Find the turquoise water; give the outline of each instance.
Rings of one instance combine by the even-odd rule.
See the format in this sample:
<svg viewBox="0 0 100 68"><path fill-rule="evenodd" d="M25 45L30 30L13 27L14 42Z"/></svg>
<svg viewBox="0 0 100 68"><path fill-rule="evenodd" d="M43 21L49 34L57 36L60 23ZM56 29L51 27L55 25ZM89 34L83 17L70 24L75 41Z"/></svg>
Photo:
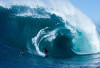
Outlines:
<svg viewBox="0 0 100 68"><path fill-rule="evenodd" d="M76 9L71 5L70 5L69 1L67 2L64 0L60 2L64 4L65 5L61 5L64 7L63 9L57 7L55 6L59 5L60 0L57 3L54 1L50 0L53 2L46 1L48 2L43 1L44 4L49 6L45 7L42 5L43 6L38 5L34 7L31 7L35 4L33 3L22 2L18 3L13 1L10 1L6 3L2 1L1 0L0 7L0 68L97 68L95 67L99 68L100 66L100 58L99 40L99 26L94 24L93 22L82 13ZM47 48L48 50L48 57L45 57L45 52L44 48ZM63 3L67 3L65 4L73 9L68 9L68 7L65 8L66 7L63 6L67 6ZM20 52L23 52L23 55L20 55ZM10 4L14 2L16 4ZM53 4L51 3L55 3L56 4ZM39 2L43 3L41 1ZM37 4L37 2L35 3L36 4ZM25 3L24 5L22 4ZM80 16L81 14L81 18Z"/></svg>

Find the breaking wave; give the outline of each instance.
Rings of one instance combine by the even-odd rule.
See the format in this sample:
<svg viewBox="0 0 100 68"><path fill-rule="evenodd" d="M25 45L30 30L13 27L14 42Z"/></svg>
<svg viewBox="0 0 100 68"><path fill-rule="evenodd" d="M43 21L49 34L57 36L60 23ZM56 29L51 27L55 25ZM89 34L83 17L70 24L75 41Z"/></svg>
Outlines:
<svg viewBox="0 0 100 68"><path fill-rule="evenodd" d="M94 24L89 18L80 11L73 6L69 1L70 0L57 0L59 1L51 0L31 0L28 2L22 0L19 2L20 1L15 1L11 0L13 1L8 1L6 4L4 1L0 1L0 40L2 40L14 45L16 46L9 46L12 47L18 47L23 49L27 49L29 53L31 53L35 55L39 55L45 57L45 55L44 48L48 48L48 55L52 57L70 57L75 55L76 54L89 54L96 53L100 52L100 42L98 33Z"/></svg>

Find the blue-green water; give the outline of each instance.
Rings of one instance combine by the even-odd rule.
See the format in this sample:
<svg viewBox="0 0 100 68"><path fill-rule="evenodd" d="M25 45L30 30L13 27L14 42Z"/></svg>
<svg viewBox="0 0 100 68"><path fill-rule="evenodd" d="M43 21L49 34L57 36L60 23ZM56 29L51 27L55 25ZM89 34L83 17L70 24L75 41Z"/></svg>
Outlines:
<svg viewBox="0 0 100 68"><path fill-rule="evenodd" d="M53 2L46 1L44 0L43 2L46 6L45 8L43 5L41 6L42 1L38 2L35 3L36 4L34 8L34 1L33 1L31 5L31 2L22 1L24 2L14 1L13 0L8 2L1 1L0 4L0 68L97 68L95 67L99 68L100 66L100 58L99 51L100 53L99 36L99 26L96 26L92 21L79 11L72 6L69 2L70 1L66 2L65 0L56 2L51 0ZM48 49L48 53L47 53L49 57L45 57L46 53L45 55L44 47ZM62 5L63 8L55 6L60 5L59 3L63 3L65 5ZM20 52L23 52L23 55L20 55ZM16 3L14 4L11 3Z"/></svg>

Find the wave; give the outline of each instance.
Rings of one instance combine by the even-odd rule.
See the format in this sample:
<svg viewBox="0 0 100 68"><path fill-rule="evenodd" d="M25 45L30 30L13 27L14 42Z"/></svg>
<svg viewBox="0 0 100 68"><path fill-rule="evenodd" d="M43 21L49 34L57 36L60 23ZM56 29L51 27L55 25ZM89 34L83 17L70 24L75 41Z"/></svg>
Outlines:
<svg viewBox="0 0 100 68"><path fill-rule="evenodd" d="M49 52L47 53L52 57L66 57L66 53L67 55L67 57L73 56L75 54L91 54L100 52L100 42L98 33L94 24L89 18L71 4L69 0L58 0L57 2L53 0L48 1L44 0L37 0L35 1L31 0L28 2L22 0L20 1L21 2L17 1L16 2L12 0L7 2L3 1L0 1L0 18L1 22L0 27L0 40L2 40L15 45L14 47L18 47L23 49L27 49L28 51L29 52L35 55L45 56L44 48L48 48ZM61 5L63 6L60 6Z"/></svg>

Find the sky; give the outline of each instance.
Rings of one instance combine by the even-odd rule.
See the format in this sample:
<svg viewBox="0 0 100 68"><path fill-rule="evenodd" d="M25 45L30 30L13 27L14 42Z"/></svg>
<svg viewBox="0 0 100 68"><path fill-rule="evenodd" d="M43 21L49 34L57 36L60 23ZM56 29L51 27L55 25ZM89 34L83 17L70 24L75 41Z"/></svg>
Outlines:
<svg viewBox="0 0 100 68"><path fill-rule="evenodd" d="M91 18L92 21L96 23L100 23L100 0L70 0L73 5L80 10L90 18Z"/></svg>

